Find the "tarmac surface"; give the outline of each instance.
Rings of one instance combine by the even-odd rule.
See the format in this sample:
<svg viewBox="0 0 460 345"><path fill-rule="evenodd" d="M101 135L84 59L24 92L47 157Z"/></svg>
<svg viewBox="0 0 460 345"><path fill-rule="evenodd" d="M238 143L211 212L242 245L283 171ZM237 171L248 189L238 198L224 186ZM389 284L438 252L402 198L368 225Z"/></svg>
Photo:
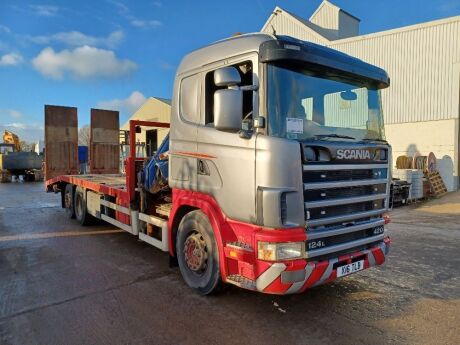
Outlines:
<svg viewBox="0 0 460 345"><path fill-rule="evenodd" d="M303 344L460 344L460 193L451 193L440 199L417 205L395 209L389 228L393 243L389 257L384 266L373 268L307 291L301 295L281 296L264 295L229 286L216 296L200 297L185 285L177 268L169 268L167 255L130 235L107 225L81 227L73 220L69 220L60 206L60 195L46 194L42 183L0 184L0 344L67 344Z"/></svg>

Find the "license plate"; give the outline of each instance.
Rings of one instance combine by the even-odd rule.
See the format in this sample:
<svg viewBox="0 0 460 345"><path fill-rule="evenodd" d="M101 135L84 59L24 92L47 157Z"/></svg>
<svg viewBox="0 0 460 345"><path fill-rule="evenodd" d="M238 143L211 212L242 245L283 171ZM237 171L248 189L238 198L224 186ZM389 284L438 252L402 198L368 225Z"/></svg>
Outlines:
<svg viewBox="0 0 460 345"><path fill-rule="evenodd" d="M364 260L362 260L349 264L343 266L337 267L337 277L340 277L348 275L364 269Z"/></svg>

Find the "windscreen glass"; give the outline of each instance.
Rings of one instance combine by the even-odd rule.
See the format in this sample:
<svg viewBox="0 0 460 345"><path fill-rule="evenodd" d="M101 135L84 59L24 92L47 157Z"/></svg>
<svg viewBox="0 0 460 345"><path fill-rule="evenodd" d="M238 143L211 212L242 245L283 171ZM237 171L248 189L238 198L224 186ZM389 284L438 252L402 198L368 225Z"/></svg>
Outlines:
<svg viewBox="0 0 460 345"><path fill-rule="evenodd" d="M269 135L283 138L304 140L309 139L319 139L329 137L343 138L349 140L379 140L384 139L383 119L381 110L380 91L362 82L347 79L332 75L323 75L298 69L293 69L269 64L267 81L268 89L267 106Z"/></svg>

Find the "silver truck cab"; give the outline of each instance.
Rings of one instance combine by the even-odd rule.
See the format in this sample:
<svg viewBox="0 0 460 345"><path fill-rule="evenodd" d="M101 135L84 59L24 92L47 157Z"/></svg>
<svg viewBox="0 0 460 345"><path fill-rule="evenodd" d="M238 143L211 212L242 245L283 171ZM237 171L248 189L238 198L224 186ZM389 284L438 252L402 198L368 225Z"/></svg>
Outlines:
<svg viewBox="0 0 460 345"><path fill-rule="evenodd" d="M267 228L286 229L304 227L307 233L306 257L324 258L351 250L359 250L383 240L383 215L388 207L390 147L384 139L383 122L379 90L389 85L389 78L382 69L328 48L284 36L276 36L258 33L238 36L223 40L197 50L184 57L177 71L172 103L170 139L169 184L171 188L196 191L213 197L224 214L230 219Z"/></svg>

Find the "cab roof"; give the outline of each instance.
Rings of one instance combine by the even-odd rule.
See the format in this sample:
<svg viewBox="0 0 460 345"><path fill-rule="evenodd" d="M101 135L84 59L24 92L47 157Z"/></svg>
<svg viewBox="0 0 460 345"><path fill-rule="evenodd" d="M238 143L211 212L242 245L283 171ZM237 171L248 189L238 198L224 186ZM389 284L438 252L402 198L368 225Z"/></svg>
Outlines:
<svg viewBox="0 0 460 345"><path fill-rule="evenodd" d="M185 56L182 60L177 71L177 75L179 75L218 61L227 59L231 57L240 55L251 52L258 52L260 45L264 42L272 40L277 40L275 36L264 33L253 33L249 34L246 34L234 36L223 40L217 41L206 46L193 51Z"/></svg>
<svg viewBox="0 0 460 345"><path fill-rule="evenodd" d="M306 41L304 41L288 36L277 36L265 33L252 33L250 34L239 35L215 42L191 52L184 57L179 66L176 74L180 75L184 73L188 73L207 65L236 56L252 52L260 53L266 56L261 56L262 62L266 62L270 59L261 50L261 46L270 47L270 54L273 59L282 57L279 52L287 57L285 48L287 44L295 44L303 47L297 57L322 66L339 70L349 73L363 76L381 83L383 87L389 85L389 79L387 74L383 69L331 48ZM294 58L297 56L290 54Z"/></svg>

